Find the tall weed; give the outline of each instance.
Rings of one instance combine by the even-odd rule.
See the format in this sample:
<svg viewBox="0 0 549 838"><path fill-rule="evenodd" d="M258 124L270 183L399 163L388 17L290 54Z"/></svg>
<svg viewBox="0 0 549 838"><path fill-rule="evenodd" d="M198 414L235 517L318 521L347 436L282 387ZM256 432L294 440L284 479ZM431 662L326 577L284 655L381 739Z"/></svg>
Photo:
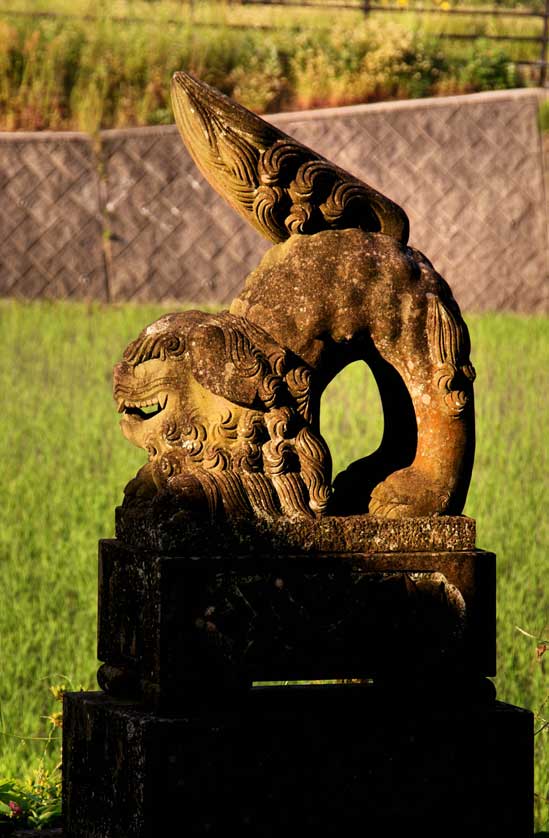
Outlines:
<svg viewBox="0 0 549 838"><path fill-rule="evenodd" d="M10 17L0 21L0 130L76 129L91 132L104 128L166 123L172 120L169 98L169 80L174 71L185 68L254 110L264 112L307 107L342 104L516 86L522 82L506 51L481 42L447 51L428 29L419 29L416 17L405 15L406 21L358 17L355 24L341 14L330 27L290 26L277 30L238 29L222 25L237 6L215 3L195 4L193 15L214 18L213 9L217 9L216 26L195 23L188 6L180 7L178 15L164 2L148 4L148 15L137 2L142 19L119 22L105 2L94 5L92 12L82 0L79 11L92 13L95 19ZM124 8L127 14L134 8L126 2Z"/></svg>

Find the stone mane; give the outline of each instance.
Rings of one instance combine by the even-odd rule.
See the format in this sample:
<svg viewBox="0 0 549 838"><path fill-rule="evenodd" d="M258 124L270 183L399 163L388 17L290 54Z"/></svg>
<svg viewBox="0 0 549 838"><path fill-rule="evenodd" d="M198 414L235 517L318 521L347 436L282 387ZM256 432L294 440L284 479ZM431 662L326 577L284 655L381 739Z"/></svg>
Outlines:
<svg viewBox="0 0 549 838"><path fill-rule="evenodd" d="M147 450L150 460L126 489L127 503L148 499L158 492L175 492L184 496L191 512L239 514L308 516L325 512L330 496L331 464L329 452L317 429L310 424L310 369L254 325L227 312L217 315L189 312L166 316L146 329L126 350L123 362L115 368L114 396L124 414L122 429L129 440Z"/></svg>

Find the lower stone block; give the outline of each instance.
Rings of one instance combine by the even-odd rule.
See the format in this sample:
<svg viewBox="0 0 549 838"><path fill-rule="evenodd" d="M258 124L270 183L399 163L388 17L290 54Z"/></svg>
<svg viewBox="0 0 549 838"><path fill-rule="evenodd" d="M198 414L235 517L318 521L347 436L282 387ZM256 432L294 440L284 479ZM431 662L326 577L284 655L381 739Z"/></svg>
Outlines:
<svg viewBox="0 0 549 838"><path fill-rule="evenodd" d="M159 716L134 702L113 699L101 693L74 693L65 695L64 736L64 790L65 838L152 838L165 834L201 836L225 835L232 829L249 836L279 836L282 829L305 835L339 836L349 827L372 836L409 834L412 829L422 836L512 836L516 838L532 838L533 778L532 774L533 716L527 711L499 702L441 707L427 700L410 705L403 693L388 695L366 685L255 688L221 707L212 704L175 717Z"/></svg>
<svg viewBox="0 0 549 838"><path fill-rule="evenodd" d="M411 680L432 672L458 682L461 677L477 678L495 674L495 556L482 550L290 554L215 557L206 555L164 556L126 545L116 540L105 540L100 543L98 631L98 658L106 664L99 674L99 685L112 694L143 698L162 712L188 700L189 693L244 687L256 681L386 678L407 669Z"/></svg>

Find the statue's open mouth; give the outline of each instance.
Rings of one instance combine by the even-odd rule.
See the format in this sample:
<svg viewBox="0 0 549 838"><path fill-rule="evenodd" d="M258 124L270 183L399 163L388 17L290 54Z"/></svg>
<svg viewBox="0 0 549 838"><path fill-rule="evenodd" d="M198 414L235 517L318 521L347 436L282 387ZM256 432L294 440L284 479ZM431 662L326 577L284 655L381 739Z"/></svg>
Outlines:
<svg viewBox="0 0 549 838"><path fill-rule="evenodd" d="M118 412L129 416L133 416L142 420L147 420L157 415L165 409L168 397L166 393L165 395L158 395L154 397L140 401L132 401L124 399L120 400L118 407Z"/></svg>

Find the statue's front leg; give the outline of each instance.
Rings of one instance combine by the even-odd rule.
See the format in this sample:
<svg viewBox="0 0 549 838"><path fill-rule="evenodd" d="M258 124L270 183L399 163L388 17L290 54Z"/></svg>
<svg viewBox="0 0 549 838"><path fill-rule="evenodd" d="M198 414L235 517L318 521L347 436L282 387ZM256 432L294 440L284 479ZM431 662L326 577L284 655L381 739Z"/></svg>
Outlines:
<svg viewBox="0 0 549 838"><path fill-rule="evenodd" d="M137 504L148 501L154 497L159 491L154 479L153 470L151 462L147 462L144 466L141 467L133 479L124 487L124 505Z"/></svg>
<svg viewBox="0 0 549 838"><path fill-rule="evenodd" d="M428 294L424 336L426 347L419 342L407 356L404 364L399 362L399 355L395 353L395 363L409 392L417 425L417 445L413 462L408 466L393 472L372 491L369 513L385 517L418 516L436 514L459 514L463 509L472 470L475 441L473 389L474 370L469 361L469 341L467 329L454 303L445 304L438 295Z"/></svg>

